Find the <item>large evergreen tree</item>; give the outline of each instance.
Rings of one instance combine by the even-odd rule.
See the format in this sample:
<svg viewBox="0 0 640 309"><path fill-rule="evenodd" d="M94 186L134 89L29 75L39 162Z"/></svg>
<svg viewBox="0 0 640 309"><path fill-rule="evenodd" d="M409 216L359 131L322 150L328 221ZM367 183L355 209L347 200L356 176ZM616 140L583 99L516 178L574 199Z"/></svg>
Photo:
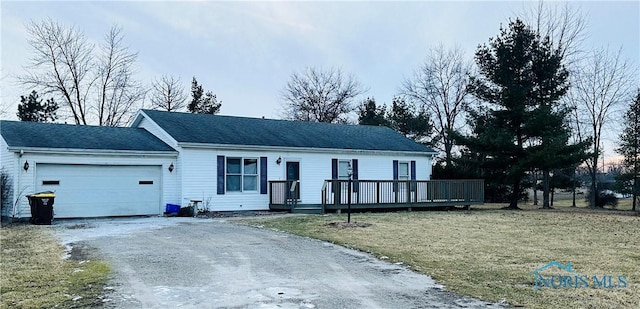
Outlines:
<svg viewBox="0 0 640 309"><path fill-rule="evenodd" d="M387 115L387 120L390 127L405 136L423 144L430 144L434 141L429 140L433 132L433 126L425 109L420 109L413 105L409 104L401 97L395 97L392 102L391 107Z"/></svg>
<svg viewBox="0 0 640 309"><path fill-rule="evenodd" d="M541 169L545 177L545 206L549 206L548 192L549 170L556 168L561 168L582 159L581 152L583 145L567 145L569 133L565 122L568 110L557 102L566 92L568 75L562 64L562 55L553 49L548 38L541 38L519 19L509 23L508 29L502 29L497 37L490 40L489 44L480 46L475 55L479 75L471 78L470 92L483 103L471 113L472 136L455 135L460 144L464 145L469 153L482 154L474 156L482 160L476 162L481 170L499 169L503 172L503 177L495 180L508 185L510 208L518 208L517 203L522 195L525 172L532 169Z"/></svg>
<svg viewBox="0 0 640 309"><path fill-rule="evenodd" d="M56 113L59 108L58 104L51 98L43 102L43 99L39 98L38 94L35 90L30 93L28 97L21 96L21 102L18 106L17 116L22 121L43 122L54 121L58 118Z"/></svg>
<svg viewBox="0 0 640 309"><path fill-rule="evenodd" d="M640 89L638 89L635 98L630 104L626 114L624 117L624 129L620 137L620 146L615 150L625 157L623 163L626 168L626 178L630 179L632 184L632 198L633 196L632 209L637 211L637 200L640 195L640 111Z"/></svg>
<svg viewBox="0 0 640 309"><path fill-rule="evenodd" d="M527 138L525 128L526 121L530 118L536 103L529 97L533 91L532 59L533 55L533 48L536 36L523 22L517 20L509 23L508 29L502 29L498 37L490 39L489 45L481 45L476 52L475 57L479 75L472 78L470 88L472 94L482 101L487 103L487 110L481 113L471 113L472 117L482 117L473 122L475 136L459 137L459 142L467 147L470 152L483 153L486 160L478 163L483 167L500 169L504 171L503 180L510 183L510 203L509 208L518 208L517 203L520 197L522 180L527 167L525 145Z"/></svg>
<svg viewBox="0 0 640 309"><path fill-rule="evenodd" d="M191 90L192 94L192 99L187 107L190 113L210 114L219 114L222 102L218 102L216 95L209 91L205 92L202 86L197 81L195 77L193 77L192 82L192 86Z"/></svg>
<svg viewBox="0 0 640 309"><path fill-rule="evenodd" d="M377 105L374 98L367 98L358 108L358 124L362 125L385 126L390 125L386 117L386 109L384 105Z"/></svg>

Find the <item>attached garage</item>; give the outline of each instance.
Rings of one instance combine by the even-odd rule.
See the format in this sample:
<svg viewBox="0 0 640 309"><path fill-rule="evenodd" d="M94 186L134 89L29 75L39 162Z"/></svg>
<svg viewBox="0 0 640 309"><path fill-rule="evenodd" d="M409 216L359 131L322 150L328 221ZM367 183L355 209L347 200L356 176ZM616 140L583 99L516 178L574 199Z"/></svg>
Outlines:
<svg viewBox="0 0 640 309"><path fill-rule="evenodd" d="M158 214L161 201L161 166L134 166L100 165L39 164L36 167L36 191L56 191L56 201L54 209L54 217L61 218L119 216L147 215Z"/></svg>
<svg viewBox="0 0 640 309"><path fill-rule="evenodd" d="M179 174L173 169L179 169L178 152L144 129L127 127L103 127L8 121L0 121L0 158L2 172L9 176L11 188L8 193L2 195L2 215L17 218L32 217L26 195L44 191L54 191L56 196L53 208L55 218L74 218L149 215L161 215L167 203L176 204L180 203Z"/></svg>

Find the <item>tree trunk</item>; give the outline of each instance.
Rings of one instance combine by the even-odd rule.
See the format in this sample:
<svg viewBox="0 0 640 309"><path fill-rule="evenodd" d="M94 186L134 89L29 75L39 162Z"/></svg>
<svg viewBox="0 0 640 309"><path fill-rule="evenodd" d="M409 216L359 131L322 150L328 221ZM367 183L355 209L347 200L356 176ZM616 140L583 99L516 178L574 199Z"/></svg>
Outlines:
<svg viewBox="0 0 640 309"><path fill-rule="evenodd" d="M634 177L634 178L632 194L633 201L632 204L632 210L635 211L637 210L637 202L638 192L640 189L640 185L638 182L638 176Z"/></svg>
<svg viewBox="0 0 640 309"><path fill-rule="evenodd" d="M511 197L510 205L506 208L509 209L520 209L518 206L519 195L520 187L520 179L519 179L515 181L513 187L513 191Z"/></svg>
<svg viewBox="0 0 640 309"><path fill-rule="evenodd" d="M451 142L449 142L445 141L445 160L447 168L448 169L450 169L452 165L452 146Z"/></svg>
<svg viewBox="0 0 640 309"><path fill-rule="evenodd" d="M592 180L589 201L589 207L592 208L596 208L597 194L597 179L596 181L597 175L597 168L594 167L594 169L591 173L591 182Z"/></svg>
<svg viewBox="0 0 640 309"><path fill-rule="evenodd" d="M549 197L549 170L546 169L542 171L543 175L543 204L542 208L544 209L548 209L550 208Z"/></svg>
<svg viewBox="0 0 640 309"><path fill-rule="evenodd" d="M538 205L538 201L537 178L537 172L535 171L533 171L534 178L533 187L533 196L534 202L533 200L533 205Z"/></svg>
<svg viewBox="0 0 640 309"><path fill-rule="evenodd" d="M576 207L576 170L574 167L573 171L572 180L572 206L570 207Z"/></svg>

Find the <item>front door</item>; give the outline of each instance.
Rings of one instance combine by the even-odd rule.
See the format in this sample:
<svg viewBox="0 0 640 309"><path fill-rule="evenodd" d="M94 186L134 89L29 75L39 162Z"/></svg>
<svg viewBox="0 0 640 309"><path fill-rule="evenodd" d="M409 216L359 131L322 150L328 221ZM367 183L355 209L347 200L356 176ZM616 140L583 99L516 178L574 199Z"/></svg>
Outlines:
<svg viewBox="0 0 640 309"><path fill-rule="evenodd" d="M289 190L287 196L292 199L300 199L300 166L299 162L286 162L286 179L290 190L293 182L296 181L295 187L293 191Z"/></svg>

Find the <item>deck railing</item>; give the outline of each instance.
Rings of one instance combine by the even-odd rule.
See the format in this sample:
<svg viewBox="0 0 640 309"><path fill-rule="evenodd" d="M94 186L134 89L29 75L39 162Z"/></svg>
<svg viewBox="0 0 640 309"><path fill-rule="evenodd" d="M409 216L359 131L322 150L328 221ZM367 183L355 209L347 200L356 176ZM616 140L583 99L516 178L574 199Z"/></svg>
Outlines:
<svg viewBox="0 0 640 309"><path fill-rule="evenodd" d="M436 206L461 206L482 204L484 200L484 180L430 180L426 181L418 180L351 180L351 202L354 207L359 208L423 207ZM297 205L300 199L300 182L280 180L281 181L269 181L269 204L276 209L286 209L290 210L301 205ZM344 209L348 204L349 180L330 179L324 181L321 191L321 201L322 209Z"/></svg>
<svg viewBox="0 0 640 309"><path fill-rule="evenodd" d="M428 204L439 205L467 205L484 203L484 180L430 180L426 181L418 180L352 180L351 197L351 203L355 205L406 204L418 204L428 206ZM348 205L348 180L326 180L322 190L322 205Z"/></svg>
<svg viewBox="0 0 640 309"><path fill-rule="evenodd" d="M285 180L278 181L269 181L269 195L270 193L269 201L270 205L285 205L296 204L300 197L300 190L299 181Z"/></svg>

